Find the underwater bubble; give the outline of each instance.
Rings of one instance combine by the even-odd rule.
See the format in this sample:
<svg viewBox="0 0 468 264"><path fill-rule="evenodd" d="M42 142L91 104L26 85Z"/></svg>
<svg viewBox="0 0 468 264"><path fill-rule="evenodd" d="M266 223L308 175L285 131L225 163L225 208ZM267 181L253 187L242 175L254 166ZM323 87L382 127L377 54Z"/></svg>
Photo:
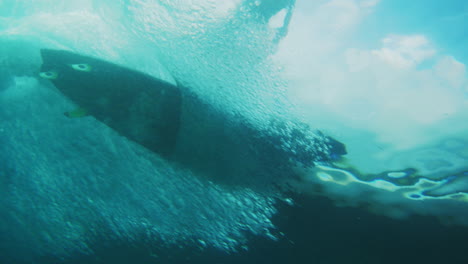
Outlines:
<svg viewBox="0 0 468 264"><path fill-rule="evenodd" d="M393 178L402 178L408 175L407 174L406 172L390 172L386 174L388 175L386 176Z"/></svg>

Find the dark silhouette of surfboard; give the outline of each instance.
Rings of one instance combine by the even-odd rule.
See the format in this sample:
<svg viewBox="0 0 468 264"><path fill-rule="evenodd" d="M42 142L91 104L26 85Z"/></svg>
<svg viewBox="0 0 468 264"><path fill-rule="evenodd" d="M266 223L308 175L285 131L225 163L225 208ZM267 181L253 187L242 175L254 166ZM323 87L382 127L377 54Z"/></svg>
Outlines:
<svg viewBox="0 0 468 264"><path fill-rule="evenodd" d="M181 97L180 90L175 86L163 81L129 69L97 59L76 54L67 51L44 49L40 51L44 62L41 68L42 77L48 78L64 95L73 101L82 112L90 114L122 135L138 143L152 151L166 156L173 150L179 127L181 104Z"/></svg>
<svg viewBox="0 0 468 264"><path fill-rule="evenodd" d="M309 127L300 123L282 122L277 120L271 121L271 127L259 129L240 114L227 113L210 105L197 96L189 89L171 84L140 72L98 59L61 50L41 49L43 61L40 76L51 81L58 90L78 106L75 110L65 113L68 117L78 117L90 115L111 128L121 135L155 153L192 171L200 172L211 178L230 183L253 183L259 186L293 174L292 166L299 164L308 167L314 166L315 162L324 162L336 159L345 154L346 150L343 144L318 132L311 131Z"/></svg>

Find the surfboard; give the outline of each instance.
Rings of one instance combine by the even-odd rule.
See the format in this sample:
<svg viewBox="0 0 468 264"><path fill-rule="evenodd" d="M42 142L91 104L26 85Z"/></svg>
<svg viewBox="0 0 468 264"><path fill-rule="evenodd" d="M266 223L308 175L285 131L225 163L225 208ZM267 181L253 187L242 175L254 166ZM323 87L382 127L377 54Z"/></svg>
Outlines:
<svg viewBox="0 0 468 264"><path fill-rule="evenodd" d="M62 50L42 49L41 54L43 60L40 76L51 81L58 90L76 104L78 110L73 110L65 114L70 115L91 115L120 134L156 153L167 156L173 151L179 129L181 105L181 94L179 88L171 84L137 71L98 59Z"/></svg>

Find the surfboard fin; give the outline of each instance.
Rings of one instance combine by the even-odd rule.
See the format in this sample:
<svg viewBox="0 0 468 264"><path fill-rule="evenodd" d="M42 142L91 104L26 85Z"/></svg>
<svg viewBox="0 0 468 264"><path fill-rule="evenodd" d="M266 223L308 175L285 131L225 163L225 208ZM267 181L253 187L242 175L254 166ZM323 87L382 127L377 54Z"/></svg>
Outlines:
<svg viewBox="0 0 468 264"><path fill-rule="evenodd" d="M89 114L87 110L83 108L78 108L71 111L65 112L64 115L70 118L78 118L88 116Z"/></svg>
<svg viewBox="0 0 468 264"><path fill-rule="evenodd" d="M85 72L89 72L93 69L92 68L89 64L81 63L79 64L71 64L70 66L75 70Z"/></svg>
<svg viewBox="0 0 468 264"><path fill-rule="evenodd" d="M52 80L53 80L57 79L58 75L58 73L54 71L48 71L46 72L40 72L39 75L41 78Z"/></svg>

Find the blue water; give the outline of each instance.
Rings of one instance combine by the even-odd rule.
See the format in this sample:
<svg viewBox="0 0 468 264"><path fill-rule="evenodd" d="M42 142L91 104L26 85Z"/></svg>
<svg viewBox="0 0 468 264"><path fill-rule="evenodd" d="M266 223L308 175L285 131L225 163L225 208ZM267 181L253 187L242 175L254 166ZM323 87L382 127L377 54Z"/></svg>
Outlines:
<svg viewBox="0 0 468 264"><path fill-rule="evenodd" d="M344 263L463 263L468 223L468 108L467 40L468 6L464 1L375 1L365 0L333 1L281 0L113 1L97 0L55 1L24 1L2 0L0 8L0 263L221 263ZM241 116L260 129L271 129L271 135L284 133L267 126L272 118L288 122L300 121L344 143L349 153L343 158L306 168L298 166L276 193L259 192L255 186L232 186L221 184L146 151L93 118L69 120L61 114L75 106L49 83L38 78L41 48L63 49L109 61L191 89L197 96L231 116ZM272 169L276 164L258 164Z"/></svg>

